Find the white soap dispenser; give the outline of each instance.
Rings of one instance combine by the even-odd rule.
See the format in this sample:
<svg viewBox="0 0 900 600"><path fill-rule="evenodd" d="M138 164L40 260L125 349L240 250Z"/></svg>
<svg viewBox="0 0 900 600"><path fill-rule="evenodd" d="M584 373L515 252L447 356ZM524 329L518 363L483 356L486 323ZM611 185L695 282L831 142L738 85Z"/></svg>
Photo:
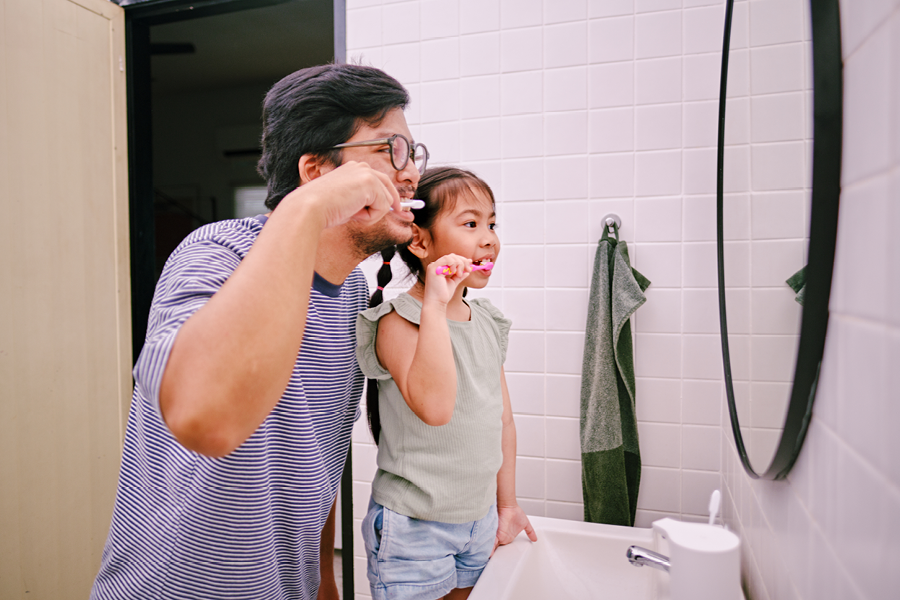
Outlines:
<svg viewBox="0 0 900 600"><path fill-rule="evenodd" d="M740 541L735 534L723 528L707 524L683 522L665 518L652 523L653 531L668 541L669 559L669 586L672 600L736 600L742 597L740 589Z"/></svg>

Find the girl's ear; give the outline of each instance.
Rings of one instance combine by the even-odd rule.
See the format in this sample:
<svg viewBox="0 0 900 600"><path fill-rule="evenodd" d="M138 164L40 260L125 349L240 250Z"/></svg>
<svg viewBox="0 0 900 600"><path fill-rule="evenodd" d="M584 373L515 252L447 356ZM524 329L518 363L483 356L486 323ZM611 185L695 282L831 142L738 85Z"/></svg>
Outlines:
<svg viewBox="0 0 900 600"><path fill-rule="evenodd" d="M301 185L317 178L331 171L335 168L332 164L321 157L311 154L303 154L298 161L298 166L300 181Z"/></svg>
<svg viewBox="0 0 900 600"><path fill-rule="evenodd" d="M408 246L409 250L424 263L429 251L431 243L431 238L428 232L415 224L412 224L412 239Z"/></svg>

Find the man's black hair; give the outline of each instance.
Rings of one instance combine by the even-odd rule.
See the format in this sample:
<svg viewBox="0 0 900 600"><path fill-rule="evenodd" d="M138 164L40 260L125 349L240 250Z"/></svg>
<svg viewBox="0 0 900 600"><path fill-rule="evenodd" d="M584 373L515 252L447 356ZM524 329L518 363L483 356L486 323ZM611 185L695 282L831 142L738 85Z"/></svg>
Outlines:
<svg viewBox="0 0 900 600"><path fill-rule="evenodd" d="M282 199L299 185L298 161L305 154L319 155L334 165L339 165L341 161L340 150L332 150L333 146L345 142L357 132L362 122L376 127L393 108L404 109L409 102L409 94L398 81L382 71L373 67L349 64L328 64L299 70L282 79L270 89L264 100L263 114L262 154L256 169L268 183L266 206L273 210Z"/></svg>

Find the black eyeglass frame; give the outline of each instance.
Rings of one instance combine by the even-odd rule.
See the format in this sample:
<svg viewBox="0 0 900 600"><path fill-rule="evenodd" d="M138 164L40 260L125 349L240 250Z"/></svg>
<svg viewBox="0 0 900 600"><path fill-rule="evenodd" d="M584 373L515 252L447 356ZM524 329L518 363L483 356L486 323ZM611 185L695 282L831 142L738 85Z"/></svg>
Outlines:
<svg viewBox="0 0 900 600"><path fill-rule="evenodd" d="M383 145L388 145L391 151L390 153L391 163L394 169L398 171L404 171L411 158L415 166L415 154L417 149L421 147L424 156L421 166L417 166L417 169L420 174L424 174L430 155L426 146L421 143L413 143L401 134L395 134L389 137L373 140L349 142L336 145L331 149L340 149L344 148ZM401 138L408 144L409 152L405 157L403 164L398 166L395 161L394 143L397 138Z"/></svg>

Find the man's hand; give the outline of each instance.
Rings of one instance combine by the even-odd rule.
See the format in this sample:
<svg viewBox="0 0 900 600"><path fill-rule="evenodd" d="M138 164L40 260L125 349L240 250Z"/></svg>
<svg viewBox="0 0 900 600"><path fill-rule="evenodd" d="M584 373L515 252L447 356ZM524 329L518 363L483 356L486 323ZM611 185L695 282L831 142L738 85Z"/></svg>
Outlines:
<svg viewBox="0 0 900 600"><path fill-rule="evenodd" d="M524 512L517 504L513 506L498 506L498 528L492 553L496 550L498 546L511 543L517 536L520 532L524 530L529 539L533 542L537 542L537 536L527 516Z"/></svg>
<svg viewBox="0 0 900 600"><path fill-rule="evenodd" d="M353 161L348 161L340 166L308 181L286 196L279 205L294 202L310 202L318 206L324 219L324 228L334 227L350 221L369 223L381 220L390 210L401 211L399 193L387 175L372 168L367 164Z"/></svg>

